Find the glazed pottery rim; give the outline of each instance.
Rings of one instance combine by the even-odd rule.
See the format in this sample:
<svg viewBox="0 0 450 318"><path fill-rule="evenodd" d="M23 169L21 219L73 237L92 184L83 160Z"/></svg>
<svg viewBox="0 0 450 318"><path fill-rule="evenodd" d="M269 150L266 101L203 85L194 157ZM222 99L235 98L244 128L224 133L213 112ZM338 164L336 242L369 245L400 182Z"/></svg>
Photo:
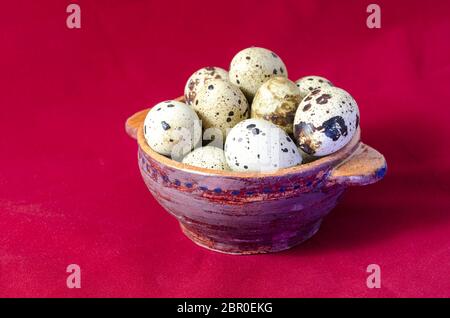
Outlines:
<svg viewBox="0 0 450 318"><path fill-rule="evenodd" d="M229 177L252 178L279 177L287 175L303 173L312 170L326 166L335 166L351 156L358 147L360 143L360 127L359 127L350 141L341 149L327 156L322 157L312 162L299 165L287 168L279 169L272 172L242 172L226 170L216 170L198 167L179 162L171 159L154 151L146 142L143 131L143 124L142 122L137 131L137 139L139 147L146 155L161 164L174 169L190 173L213 176Z"/></svg>

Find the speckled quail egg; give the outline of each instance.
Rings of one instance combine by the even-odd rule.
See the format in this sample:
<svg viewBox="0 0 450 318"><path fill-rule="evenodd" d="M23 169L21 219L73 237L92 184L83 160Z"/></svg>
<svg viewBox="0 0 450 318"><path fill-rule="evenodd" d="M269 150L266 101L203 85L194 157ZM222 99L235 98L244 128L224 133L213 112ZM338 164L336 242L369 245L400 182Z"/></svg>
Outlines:
<svg viewBox="0 0 450 318"><path fill-rule="evenodd" d="M251 118L259 118L267 120L275 124L284 130L289 134L293 134L293 122L297 108L301 100L299 90L295 83L284 77L277 76L270 79L260 86L253 100L251 108Z"/></svg>
<svg viewBox="0 0 450 318"><path fill-rule="evenodd" d="M247 119L236 125L230 132L226 140L225 147L225 156L230 169L236 171L251 172L269 172L293 166L300 164L302 160L295 143L282 129L268 121L260 119Z"/></svg>
<svg viewBox="0 0 450 318"><path fill-rule="evenodd" d="M193 151L185 156L182 161L183 163L203 168L219 170L229 170L229 168L225 158L224 150L217 147L209 146L204 147L198 148Z"/></svg>
<svg viewBox="0 0 450 318"><path fill-rule="evenodd" d="M267 49L256 47L251 47L243 50L236 54L232 60L230 65L229 76L231 82L236 84L243 92L249 101L251 101L261 85L273 76L282 76L287 77L288 73L285 65L279 56Z"/></svg>
<svg viewBox="0 0 450 318"><path fill-rule="evenodd" d="M229 82L219 79L212 79L199 88L191 106L196 112L202 121L203 130L214 130L213 133L221 134L224 141L228 130L244 119L248 118L249 114L249 106L245 97L238 87Z"/></svg>
<svg viewBox="0 0 450 318"><path fill-rule="evenodd" d="M342 89L335 87L326 87L314 90L303 99L298 108L294 121L294 134L300 148L305 152L311 155L318 156L324 156L335 152L343 147L351 140L359 125L359 110L357 104L351 95Z"/></svg>
<svg viewBox="0 0 450 318"><path fill-rule="evenodd" d="M175 160L181 160L181 158L199 144L202 134L200 121L195 111L184 103L178 101L170 100L155 105L148 113L144 121L144 136L149 146L155 151L166 156L170 156Z"/></svg>
<svg viewBox="0 0 450 318"><path fill-rule="evenodd" d="M198 86L203 86L205 82L211 79L222 79L228 81L229 79L228 72L222 68L216 67L205 67L200 69L191 75L186 84L184 91L185 100L186 104L191 105L197 93Z"/></svg>
<svg viewBox="0 0 450 318"><path fill-rule="evenodd" d="M309 75L311 76L306 76L299 79L295 82L300 91L300 93L301 99L305 98L310 92L316 89L324 87L330 87L334 85L327 79L323 77L319 76Z"/></svg>

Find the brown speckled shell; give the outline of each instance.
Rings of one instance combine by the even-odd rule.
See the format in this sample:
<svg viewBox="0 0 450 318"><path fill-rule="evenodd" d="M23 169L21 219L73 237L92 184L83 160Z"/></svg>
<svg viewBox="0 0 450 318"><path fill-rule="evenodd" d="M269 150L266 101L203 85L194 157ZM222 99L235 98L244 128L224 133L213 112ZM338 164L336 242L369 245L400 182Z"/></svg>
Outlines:
<svg viewBox="0 0 450 318"><path fill-rule="evenodd" d="M148 147L140 127L147 111L142 111L129 118L126 125L127 132L138 141L138 161L143 180L154 197L167 211L177 218L185 235L199 245L212 250L233 254L250 254L280 251L294 246L313 236L318 230L323 219L335 206L348 186L369 184L380 180L386 172L386 163L384 157L374 149L360 142L359 129L349 144L338 152L310 163L267 174L209 170L179 163L158 154Z"/></svg>

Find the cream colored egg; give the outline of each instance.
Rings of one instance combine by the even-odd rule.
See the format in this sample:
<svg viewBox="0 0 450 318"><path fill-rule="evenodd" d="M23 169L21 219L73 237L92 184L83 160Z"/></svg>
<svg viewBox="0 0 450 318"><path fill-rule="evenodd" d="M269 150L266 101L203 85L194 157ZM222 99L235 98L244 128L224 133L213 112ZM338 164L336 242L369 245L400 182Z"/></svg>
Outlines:
<svg viewBox="0 0 450 318"><path fill-rule="evenodd" d="M188 106L181 102L170 100L155 105L148 113L144 121L143 129L145 138L149 146L155 151L163 155L170 156L175 160L181 160L182 157L189 152L200 143L202 134L201 125L200 121L196 113Z"/></svg>
<svg viewBox="0 0 450 318"><path fill-rule="evenodd" d="M262 85L259 88L253 100L251 108L251 118L259 118L267 120L275 124L284 130L287 134L293 134L293 123L296 111L301 99L299 90L295 83L284 77L277 76L270 79Z"/></svg>
<svg viewBox="0 0 450 318"><path fill-rule="evenodd" d="M207 146L198 148L193 151L184 157L182 161L183 163L198 167L209 169L220 170L229 170L229 168L225 158L225 155L223 150L219 148L211 146Z"/></svg>
<svg viewBox="0 0 450 318"><path fill-rule="evenodd" d="M204 86L206 81L213 79L222 79L228 81L229 79L228 72L220 67L205 67L200 69L191 75L187 82L185 86L184 92L185 100L186 104L191 105L193 100L194 100L197 93L197 88Z"/></svg>
<svg viewBox="0 0 450 318"><path fill-rule="evenodd" d="M336 152L347 144L353 137L359 125L359 110L356 102L351 95L342 89L335 87L327 87L314 90L304 98L298 107L294 121L294 134L300 148L309 155L318 156L324 156Z"/></svg>
<svg viewBox="0 0 450 318"><path fill-rule="evenodd" d="M213 132L222 135L222 140L224 140L228 130L235 126L235 125L249 116L249 106L245 97L238 87L229 82L219 79L213 79L208 81L203 86L198 88L196 96L191 106L196 112L202 121L203 129L208 133Z"/></svg>
<svg viewBox="0 0 450 318"><path fill-rule="evenodd" d="M245 172L272 172L280 169L294 166L301 163L302 159L294 142L282 129L268 121L260 119L248 119L241 122L230 131L225 144L225 154L227 162L231 170Z"/></svg>
<svg viewBox="0 0 450 318"><path fill-rule="evenodd" d="M250 102L253 98L260 86L272 77L277 76L287 77L288 73L285 64L278 55L271 51L263 48L256 47L252 47L243 50L236 54L232 60L230 65L229 76L231 82L236 84L243 92Z"/></svg>
<svg viewBox="0 0 450 318"><path fill-rule="evenodd" d="M300 91L300 93L301 99L305 98L310 92L318 88L326 87L330 87L334 85L326 78L320 76L310 75L311 76L306 76L299 79L295 82Z"/></svg>

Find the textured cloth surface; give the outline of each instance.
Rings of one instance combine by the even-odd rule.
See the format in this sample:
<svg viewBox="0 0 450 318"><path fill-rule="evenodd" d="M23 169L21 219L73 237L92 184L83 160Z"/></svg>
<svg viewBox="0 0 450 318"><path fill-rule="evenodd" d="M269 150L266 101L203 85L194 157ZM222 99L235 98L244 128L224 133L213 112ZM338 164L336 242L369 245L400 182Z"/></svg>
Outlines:
<svg viewBox="0 0 450 318"><path fill-rule="evenodd" d="M68 1L3 1L0 10L0 170L0 296L103 297L111 296L190 297L329 297L450 296L450 106L450 36L449 1L380 1L382 29L367 29L366 22L368 1L103 1L77 1L81 6L81 30L67 29L66 22ZM189 75L202 66L214 65L226 68L234 54L247 46L260 46L274 50L285 62L292 80L311 74L322 75L350 92L360 105L362 140L385 154L389 166L386 178L373 186L349 189L341 203L326 219L317 235L299 247L278 254L240 257L219 254L200 248L183 236L175 219L165 212L150 195L139 174L136 159L137 145L124 133L124 122L129 115L163 100L180 96ZM82 272L82 289L67 289L66 284L66 267L73 263L80 265ZM373 263L381 265L382 289L367 289L366 284L366 267Z"/></svg>

